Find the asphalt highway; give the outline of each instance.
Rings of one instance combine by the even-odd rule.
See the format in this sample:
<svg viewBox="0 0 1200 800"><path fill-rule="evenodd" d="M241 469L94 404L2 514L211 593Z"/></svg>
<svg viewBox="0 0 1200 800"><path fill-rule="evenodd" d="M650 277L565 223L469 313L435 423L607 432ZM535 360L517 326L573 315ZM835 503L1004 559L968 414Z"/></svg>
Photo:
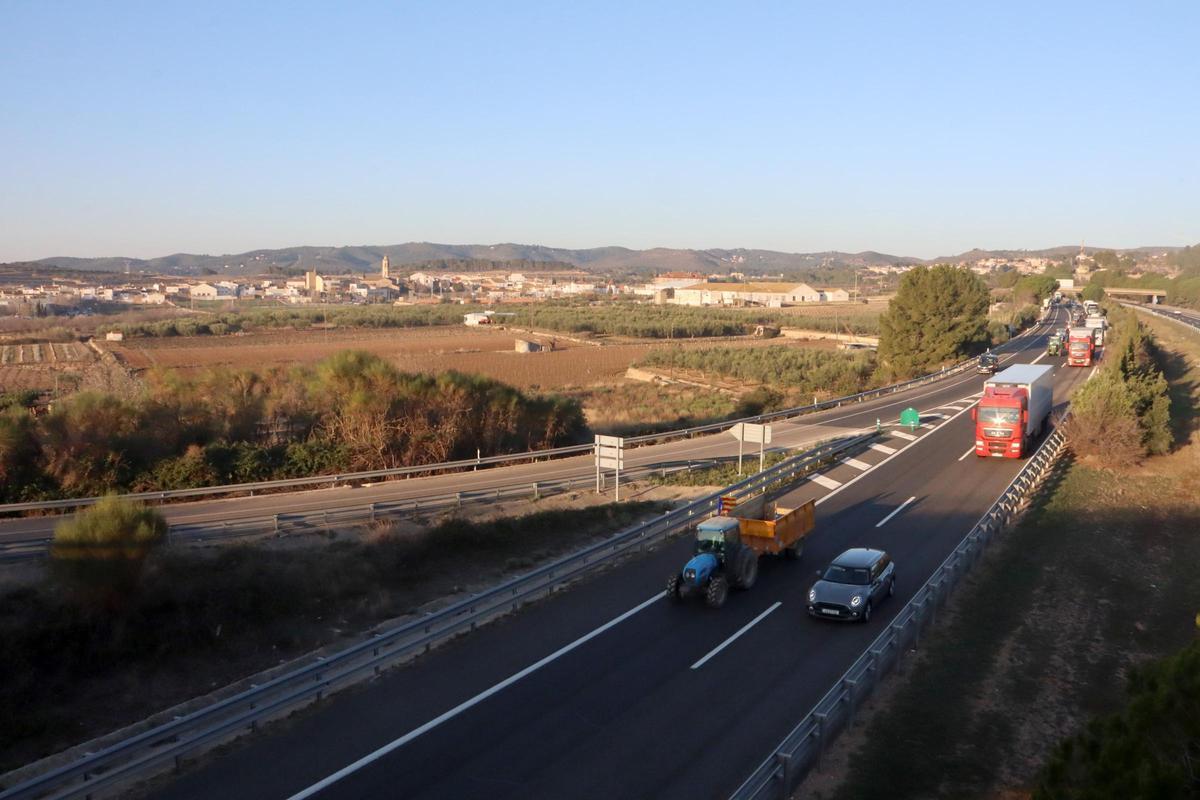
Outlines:
<svg viewBox="0 0 1200 800"><path fill-rule="evenodd" d="M162 505L161 510L171 525L232 522L241 519L352 508L364 508L372 503L416 500L462 492L472 492L522 486L571 478L584 479L594 475L594 462L590 455L463 472L383 482L355 487L340 487ZM918 405L979 382L970 372L871 401L834 408L772 425L772 449L795 449L873 425L877 419L894 420L905 406ZM647 467L662 468L737 454L737 443L727 432L629 449L624 456L627 469ZM40 538L49 538L61 515L0 520L0 546ZM1040 327L1000 348L996 352L1013 352L1046 328ZM745 445L747 457L752 461L755 445Z"/></svg>
<svg viewBox="0 0 1200 800"><path fill-rule="evenodd" d="M1195 329L1200 330L1200 312L1181 308L1160 305L1144 304L1137 304L1133 306L1139 308L1172 318Z"/></svg>
<svg viewBox="0 0 1200 800"><path fill-rule="evenodd" d="M220 796L228 798L687 798L728 796L826 691L933 572L1015 475L1022 461L975 458L970 410L982 389L983 377L971 375L929 386L918 404L923 425L912 432L892 430L876 444L779 498L780 506L816 499L818 524L799 563L765 558L756 586L732 594L722 610L664 598L664 580L690 556L692 541L679 539L461 639L285 724L274 726L179 776L154 796L172 800ZM897 595L880 606L869 624L840 624L808 619L804 601L815 571L852 545L880 547L891 552L898 569ZM1055 411L1095 369L1067 368L1061 358L1044 356L1045 336L1023 337L1007 363L1042 363L1055 367Z"/></svg>

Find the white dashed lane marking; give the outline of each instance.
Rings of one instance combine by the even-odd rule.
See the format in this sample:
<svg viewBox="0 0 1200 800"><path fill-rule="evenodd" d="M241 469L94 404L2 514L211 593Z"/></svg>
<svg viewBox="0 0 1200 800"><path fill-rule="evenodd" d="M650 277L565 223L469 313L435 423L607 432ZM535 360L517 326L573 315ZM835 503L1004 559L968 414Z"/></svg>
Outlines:
<svg viewBox="0 0 1200 800"><path fill-rule="evenodd" d="M835 489L841 486L841 482L838 481L821 474L816 474L808 477L810 480L815 483L829 489Z"/></svg>
<svg viewBox="0 0 1200 800"><path fill-rule="evenodd" d="M915 441L918 437L909 433L901 431L889 431L887 434L893 436L910 441Z"/></svg>
<svg viewBox="0 0 1200 800"><path fill-rule="evenodd" d="M875 527L878 528L884 525L904 509L908 505L916 499L914 496L909 498L880 521Z"/></svg>
<svg viewBox="0 0 1200 800"><path fill-rule="evenodd" d="M870 469L870 465L854 458L844 458L839 462L859 470L864 471Z"/></svg>
<svg viewBox="0 0 1200 800"><path fill-rule="evenodd" d="M889 455L894 454L898 451L894 448L888 446L876 443L870 444L870 448Z"/></svg>

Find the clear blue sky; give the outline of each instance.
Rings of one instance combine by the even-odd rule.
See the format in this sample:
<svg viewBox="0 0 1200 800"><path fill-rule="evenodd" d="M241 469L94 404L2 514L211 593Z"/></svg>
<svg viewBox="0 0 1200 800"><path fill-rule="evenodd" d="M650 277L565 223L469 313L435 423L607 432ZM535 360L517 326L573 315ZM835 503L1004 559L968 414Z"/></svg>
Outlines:
<svg viewBox="0 0 1200 800"><path fill-rule="evenodd" d="M1079 242L1119 247L1200 242L1200 2L703 3L521 2L71 2L0 0L0 261L60 255L149 257L176 252L228 253L293 245L520 242L564 246L754 247L793 251L869 249L931 258L973 247L1034 248Z"/></svg>

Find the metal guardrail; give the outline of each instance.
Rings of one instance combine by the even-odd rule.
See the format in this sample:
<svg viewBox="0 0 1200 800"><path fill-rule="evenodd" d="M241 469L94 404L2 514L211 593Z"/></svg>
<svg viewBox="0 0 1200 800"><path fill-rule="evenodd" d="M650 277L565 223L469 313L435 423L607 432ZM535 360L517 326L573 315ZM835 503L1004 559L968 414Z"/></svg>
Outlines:
<svg viewBox="0 0 1200 800"><path fill-rule="evenodd" d="M923 629L934 620L937 610L959 579L978 558L993 536L1010 522L1024 501L1052 469L1067 444L1058 426L996 501L889 625L867 648L829 691L732 795L730 800L786 800L807 771L820 762L825 747L847 725L853 722L856 709L861 702L897 663L905 649L917 640Z"/></svg>
<svg viewBox="0 0 1200 800"><path fill-rule="evenodd" d="M557 448L406 467L339 474L195 488L126 494L121 498L139 501L155 501L235 494L251 494L255 492L308 487L332 486L349 482L375 480L430 473L461 471L506 464L584 454L593 451L593 444L581 444ZM958 374L977 362L971 358L943 370L913 379L860 393L770 413L668 431L625 438L626 446L635 446L720 431L739 423L763 423L799 416L848 404L862 402L920 386ZM0 504L0 515L22 512L68 509L87 506L98 502L99 496L46 501ZM1041 325L1040 320L1038 325L1026 330L1012 341L1031 332Z"/></svg>
<svg viewBox="0 0 1200 800"><path fill-rule="evenodd" d="M416 620L407 623L174 720L149 729L0 792L0 800L88 797L171 766L178 767L182 759L323 697L333 691L380 672L495 617L510 613L526 603L549 595L569 581L631 551L640 550L694 524L717 506L719 497L730 494L741 497L764 491L781 482L789 481L869 442L876 434L872 432L824 445L789 458L726 488L697 499L654 520L640 523L582 550Z"/></svg>
<svg viewBox="0 0 1200 800"><path fill-rule="evenodd" d="M376 502L327 510L273 514L207 522L169 524L166 538L171 543L217 541L258 536L281 536L327 530L345 526L361 525L449 509L458 509L473 504L527 498L534 499L594 485L595 477L590 475L546 481L524 481L492 488L424 496L414 499ZM53 537L38 533L25 538L7 538L0 542L0 563L39 559L47 555ZM688 459L683 464L665 465L647 465L625 469L622 476L633 479L655 474L664 475L713 466L728 458Z"/></svg>

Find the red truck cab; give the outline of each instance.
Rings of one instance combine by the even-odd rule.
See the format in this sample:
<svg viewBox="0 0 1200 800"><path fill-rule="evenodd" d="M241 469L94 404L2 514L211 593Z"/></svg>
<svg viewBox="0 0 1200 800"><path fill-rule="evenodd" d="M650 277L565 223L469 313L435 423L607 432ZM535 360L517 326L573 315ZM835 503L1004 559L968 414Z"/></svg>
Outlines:
<svg viewBox="0 0 1200 800"><path fill-rule="evenodd" d="M1025 448L1023 433L1028 413L1027 391L1019 388L988 386L977 407L973 409L972 416L976 423L976 455L1019 458L1023 455Z"/></svg>
<svg viewBox="0 0 1200 800"><path fill-rule="evenodd" d="M980 457L1022 458L1030 452L1033 443L1043 430L1051 410L1053 390L1053 371L1051 367L1028 364L1012 366L985 382L983 393L977 405L972 411L972 418L975 422L975 454Z"/></svg>
<svg viewBox="0 0 1200 800"><path fill-rule="evenodd" d="M1095 351L1095 341L1092 329L1077 327L1070 330L1067 348L1067 365L1087 367L1092 365Z"/></svg>

